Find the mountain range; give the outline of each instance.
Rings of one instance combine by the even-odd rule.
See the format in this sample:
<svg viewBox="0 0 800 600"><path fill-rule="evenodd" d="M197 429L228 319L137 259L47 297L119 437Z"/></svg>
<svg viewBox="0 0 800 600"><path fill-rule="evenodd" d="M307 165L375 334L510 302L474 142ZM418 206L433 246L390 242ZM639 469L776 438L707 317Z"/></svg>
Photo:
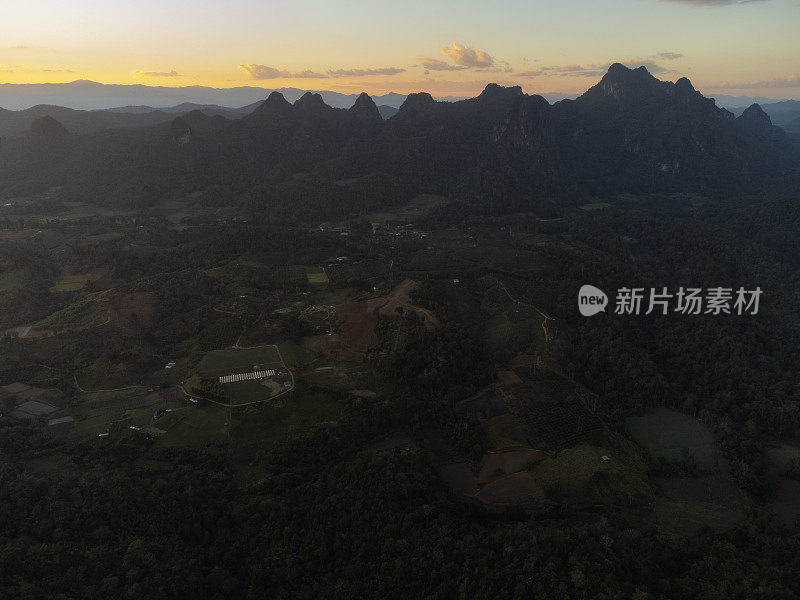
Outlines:
<svg viewBox="0 0 800 600"><path fill-rule="evenodd" d="M216 108L168 114L170 121L76 135L50 114L35 118L26 134L5 139L0 146L0 190L7 197L61 185L67 197L115 205L149 206L166 197L195 193L212 203L216 194L235 198L276 217L342 216L398 202L414 193L441 193L482 214L532 210L545 214L583 198L630 191L664 192L689 191L712 195L753 192L766 189L796 189L800 159L797 143L773 122L760 106L754 103L737 117L694 89L688 78L669 83L653 77L644 67L633 69L614 63L599 83L577 98L550 103L542 96L524 94L520 88L490 84L478 97L457 101L437 101L428 93L409 94L393 117L384 120L373 98L361 93L347 109L329 106L321 94L307 92L292 102L276 90L247 114L227 114ZM106 113L151 119L154 112Z"/></svg>
<svg viewBox="0 0 800 600"><path fill-rule="evenodd" d="M147 110L160 109L186 103L227 107L239 107L261 101L271 92L278 91L292 103L308 91L320 94L328 105L339 108L350 108L359 94L346 94L330 91L301 90L296 88L265 88L254 86L246 86L227 88L215 88L204 86L185 86L181 87L105 84L84 80L67 83L19 84L0 84L0 106L8 110L21 110L40 104L57 105L80 110L96 110L109 109L115 112L130 112L130 108L144 105ZM407 96L392 92L374 98L377 103L398 108ZM461 98L446 97L441 100L457 100Z"/></svg>

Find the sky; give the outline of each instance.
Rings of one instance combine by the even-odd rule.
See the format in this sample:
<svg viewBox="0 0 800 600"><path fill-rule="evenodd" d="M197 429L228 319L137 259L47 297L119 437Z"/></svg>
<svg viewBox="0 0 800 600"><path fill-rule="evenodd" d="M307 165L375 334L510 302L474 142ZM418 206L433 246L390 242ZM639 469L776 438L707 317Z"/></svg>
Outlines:
<svg viewBox="0 0 800 600"><path fill-rule="evenodd" d="M0 83L57 83L84 79L104 83L228 87L247 85L372 93L428 91L438 96L467 96L479 92L489 82L521 85L527 93L580 93L595 83L613 61L646 68L666 81L688 76L699 90L710 93L800 99L800 0L419 0L259 0L135 0L0 0Z"/></svg>

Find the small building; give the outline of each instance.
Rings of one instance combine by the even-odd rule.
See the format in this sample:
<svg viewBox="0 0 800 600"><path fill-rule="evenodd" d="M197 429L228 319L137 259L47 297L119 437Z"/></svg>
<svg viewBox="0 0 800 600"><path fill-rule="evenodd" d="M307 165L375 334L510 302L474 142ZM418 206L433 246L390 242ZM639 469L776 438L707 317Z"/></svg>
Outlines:
<svg viewBox="0 0 800 600"><path fill-rule="evenodd" d="M605 455L603 455L602 457L601 455L601 460L605 463L607 463L611 462L611 458L609 456Z"/></svg>

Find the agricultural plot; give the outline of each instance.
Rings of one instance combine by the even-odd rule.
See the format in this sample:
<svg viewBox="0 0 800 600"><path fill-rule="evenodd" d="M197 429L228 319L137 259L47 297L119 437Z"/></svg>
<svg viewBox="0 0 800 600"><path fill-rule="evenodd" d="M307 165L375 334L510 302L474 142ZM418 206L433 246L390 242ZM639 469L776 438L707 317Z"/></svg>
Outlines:
<svg viewBox="0 0 800 600"><path fill-rule="evenodd" d="M587 203L580 206L580 209L588 212L591 211L601 210L607 208L611 206L611 204L605 202L597 201L595 202Z"/></svg>
<svg viewBox="0 0 800 600"><path fill-rule="evenodd" d="M539 462L532 470L534 477L553 499L577 509L587 509L600 505L610 505L629 508L649 506L653 499L652 486L648 479L646 465L637 448L605 447L583 444L561 451L556 455ZM604 456L611 460L605 461Z"/></svg>
<svg viewBox="0 0 800 600"><path fill-rule="evenodd" d="M365 281L374 278L386 276L389 269L389 263L385 261L375 260L362 262L358 264L336 263L326 266L325 271L329 279L330 283L339 285L350 283L357 281Z"/></svg>
<svg viewBox="0 0 800 600"><path fill-rule="evenodd" d="M702 477L665 477L657 479L658 495L654 505L659 531L668 536L692 535L707 527L717 530L726 530L742 522L746 515L747 502L744 493L733 484L728 477L710 476Z"/></svg>
<svg viewBox="0 0 800 600"><path fill-rule="evenodd" d="M231 404L244 404L261 401L269 398L286 389L282 382L267 378L259 380L242 381L224 384L225 390L231 399Z"/></svg>
<svg viewBox="0 0 800 600"><path fill-rule="evenodd" d="M475 496L480 501L488 505L500 508L511 507L520 507L534 510L541 507L545 498L544 491L534 475L527 471L520 471L497 479L482 487Z"/></svg>
<svg viewBox="0 0 800 600"><path fill-rule="evenodd" d="M211 393L213 399L233 404L247 404L268 399L280 392L292 388L292 379L282 362L276 346L265 346L260 348L237 350L217 350L207 353L196 367L197 376L202 381L199 389L205 394Z"/></svg>
<svg viewBox="0 0 800 600"><path fill-rule="evenodd" d="M82 401L76 408L77 413L83 415L93 415L108 414L134 410L157 405L161 407L176 407L182 404L182 396L177 388L147 392L142 388L134 387L123 390L106 392L98 392L86 393L81 396Z"/></svg>
<svg viewBox="0 0 800 600"><path fill-rule="evenodd" d="M61 406L62 394L58 389L38 388L17 382L0 388L0 398L5 405L16 406L10 413L19 419L33 419L51 414Z"/></svg>
<svg viewBox="0 0 800 600"><path fill-rule="evenodd" d="M636 441L643 446L654 460L665 460L669 462L682 463L692 459L704 472L728 473L728 462L721 456L716 446L713 436L707 427L697 419L666 408L657 408L644 415L626 419L626 424Z"/></svg>
<svg viewBox="0 0 800 600"><path fill-rule="evenodd" d="M274 269L274 276L277 285L282 286L288 285L291 286L302 286L308 284L308 275L305 267L301 266L276 266Z"/></svg>
<svg viewBox="0 0 800 600"><path fill-rule="evenodd" d="M316 267L309 267L306 269L307 283L314 288L323 288L327 287L329 280L324 269Z"/></svg>
<svg viewBox="0 0 800 600"><path fill-rule="evenodd" d="M577 395L572 383L554 373L544 372L534 380L502 388L506 402L525 427L529 442L533 447L555 449L571 447L584 442L599 442L603 436L602 423L598 417L587 409Z"/></svg>
<svg viewBox="0 0 800 600"><path fill-rule="evenodd" d="M96 280L105 275L106 270L102 269L96 269L89 273L65 275L58 280L55 285L50 288L50 292L71 292L78 291L86 287L88 282ZM90 236L97 238L101 238L104 236Z"/></svg>
<svg viewBox="0 0 800 600"><path fill-rule="evenodd" d="M280 354L275 346L266 346L258 348L237 350L214 350L206 353L198 364L195 370L198 374L204 375L224 371L238 369L252 369L253 365L260 365L266 368L273 368L281 366Z"/></svg>
<svg viewBox="0 0 800 600"><path fill-rule="evenodd" d="M479 393L472 397L458 403L455 408L457 414L473 413L483 418L489 418L494 417L508 413L508 408L499 389L495 388L490 388Z"/></svg>
<svg viewBox="0 0 800 600"><path fill-rule="evenodd" d="M224 409L211 405L199 407L191 407L178 411L173 412L157 422L157 426L166 430L166 434L160 436L155 445L157 447L186 446L200 446L226 437L229 429L228 420Z"/></svg>
<svg viewBox="0 0 800 600"><path fill-rule="evenodd" d="M407 204L392 209L367 213L366 218L371 222L383 223L389 221L394 221L411 222L426 214L427 212L436 207L447 203L447 198L441 195L427 194L420 194L411 199Z"/></svg>
<svg viewBox="0 0 800 600"><path fill-rule="evenodd" d="M490 349L512 354L523 353L543 355L547 352L546 316L537 308L510 291L510 285L496 279L484 293L481 303L482 310L490 316L485 325L486 340ZM484 278L481 283L488 284L493 278Z"/></svg>
<svg viewBox="0 0 800 600"><path fill-rule="evenodd" d="M136 292L128 294L121 294L115 297L110 305L109 318L115 326L124 329L134 327L138 324L142 326L148 327L153 325L154 315L157 305L158 299L156 294L152 292Z"/></svg>
<svg viewBox="0 0 800 600"><path fill-rule="evenodd" d="M337 307L337 316L341 333L342 342L345 347L356 352L364 352L378 345L378 337L375 330L378 320L371 308L369 302L348 302Z"/></svg>
<svg viewBox="0 0 800 600"><path fill-rule="evenodd" d="M502 415L490 418L481 422L492 450L497 451L505 450L522 447L528 445L529 435L526 428L517 416L508 413Z"/></svg>
<svg viewBox="0 0 800 600"><path fill-rule="evenodd" d="M33 336L44 333L58 331L80 331L107 323L109 319L109 304L105 292L98 292L88 295L32 325L29 335Z"/></svg>
<svg viewBox="0 0 800 600"><path fill-rule="evenodd" d="M491 453L484 456L478 464L463 462L445 464L438 467L442 478L458 493L477 500L488 506L497 508L520 507L530 509L536 509L540 507L544 497L543 489L528 468L538 462L547 459L547 454L537 450L526 448L508 452Z"/></svg>

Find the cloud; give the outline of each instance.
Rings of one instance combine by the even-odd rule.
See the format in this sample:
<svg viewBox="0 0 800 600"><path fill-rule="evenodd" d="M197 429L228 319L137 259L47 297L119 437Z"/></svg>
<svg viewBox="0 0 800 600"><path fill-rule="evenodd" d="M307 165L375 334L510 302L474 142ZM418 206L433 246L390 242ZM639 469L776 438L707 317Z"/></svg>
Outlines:
<svg viewBox="0 0 800 600"><path fill-rule="evenodd" d="M485 52L469 46L464 46L454 42L452 47L444 46L439 49L442 56L450 60L457 65L468 68L493 67L495 62L493 57Z"/></svg>
<svg viewBox="0 0 800 600"><path fill-rule="evenodd" d="M378 75L390 76L406 72L406 69L393 67L384 67L386 68L362 69L347 69L329 70L327 71L328 75L335 77L358 77Z"/></svg>
<svg viewBox="0 0 800 600"><path fill-rule="evenodd" d="M250 64L242 64L237 65L248 74L249 78L261 80L270 79L279 79L283 78L290 79L311 79L326 78L326 75L307 70L301 72L293 73L286 70L278 69L266 65Z"/></svg>
<svg viewBox="0 0 800 600"><path fill-rule="evenodd" d="M668 52L664 52L656 55L656 57L665 60L677 60L684 57L684 55L680 53Z"/></svg>
<svg viewBox="0 0 800 600"><path fill-rule="evenodd" d="M517 73L517 76L529 78L538 77L594 77L602 75L607 69L608 65L589 65L585 67L577 64L568 64L570 65L550 66L546 66L539 69Z"/></svg>
<svg viewBox="0 0 800 600"><path fill-rule="evenodd" d="M167 72L147 71L148 72L139 71L135 71L139 76L148 77L180 77L179 73L173 69Z"/></svg>
<svg viewBox="0 0 800 600"><path fill-rule="evenodd" d="M17 50L26 49L31 49L35 48L33 46L19 45L12 45L8 47L11 49L19 49Z"/></svg>
<svg viewBox="0 0 800 600"><path fill-rule="evenodd" d="M448 62L433 58L420 56L418 59L423 67L431 71L455 71L467 69L469 67L450 64Z"/></svg>
<svg viewBox="0 0 800 600"><path fill-rule="evenodd" d="M662 2L668 2L686 4L698 7L715 7L739 4L747 4L752 2L767 1L765 0L659 0Z"/></svg>
<svg viewBox="0 0 800 600"><path fill-rule="evenodd" d="M51 73L72 73L75 71L68 69L53 69L45 68L41 70L43 71L41 72Z"/></svg>
<svg viewBox="0 0 800 600"><path fill-rule="evenodd" d="M710 89L722 90L729 89L737 90L748 89L785 88L800 88L800 74L793 74L782 77L778 77L754 82L740 82L736 83L724 82L722 84L705 86Z"/></svg>

